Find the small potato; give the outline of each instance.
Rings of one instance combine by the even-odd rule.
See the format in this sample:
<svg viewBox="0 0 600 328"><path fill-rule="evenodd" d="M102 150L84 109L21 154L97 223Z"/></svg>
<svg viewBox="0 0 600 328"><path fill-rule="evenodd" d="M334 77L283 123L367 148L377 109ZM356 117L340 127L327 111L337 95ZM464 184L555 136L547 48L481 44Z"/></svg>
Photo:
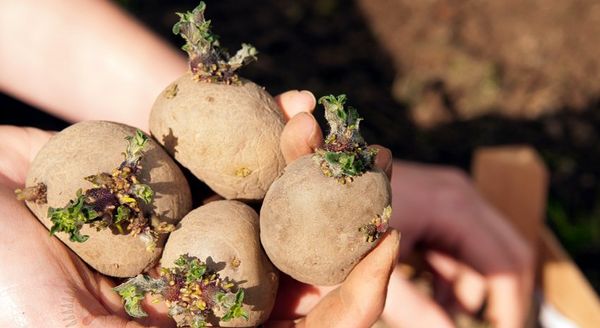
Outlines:
<svg viewBox="0 0 600 328"><path fill-rule="evenodd" d="M269 316L274 304L278 285L278 274L262 250L259 239L259 231L258 215L249 206L237 201L214 201L190 212L180 223L180 227L169 236L160 262L162 267L171 267L179 257L186 254L200 259L206 262L209 269L230 280L246 291L243 306L248 315L248 319L239 318L228 321L210 322L208 323L225 327L254 327L264 322Z"/></svg>
<svg viewBox="0 0 600 328"><path fill-rule="evenodd" d="M277 268L298 280L306 283L320 285L334 285L342 282L357 263L377 244L373 241L367 241L367 236L360 229L382 214L391 201L391 192L387 178L384 172L378 169L367 172L348 183L343 184L322 174L318 164L313 160L312 155L307 155L291 163L285 170L283 175L273 183L264 200L260 215L261 241L268 256Z"/></svg>
<svg viewBox="0 0 600 328"><path fill-rule="evenodd" d="M265 197L260 211L261 241L267 254L275 266L299 281L319 285L334 285L342 282L357 263L376 245L375 241L387 230L391 209L391 188L386 174L374 165L376 149L368 147L359 132L360 117L353 107L344 108L346 95L334 96L323 97L318 101L325 106L325 116L331 129L322 148L317 149L315 154L302 157L291 163L271 186Z"/></svg>
<svg viewBox="0 0 600 328"><path fill-rule="evenodd" d="M201 2L193 11L179 14L180 19L173 28L174 33L179 34L187 41L183 48L188 53L190 70L167 87L158 97L153 106L150 118L150 131L174 158L225 199L258 200L263 198L271 183L283 170L285 163L279 147L280 138L284 125L284 119L272 96L261 87L238 76L237 69L256 59L257 51L252 45L244 44L236 54L231 56L219 45L218 38L210 31L211 21L205 20L205 3Z"/></svg>
<svg viewBox="0 0 600 328"><path fill-rule="evenodd" d="M27 205L37 218L49 229L54 226L49 217L49 207L61 208L75 198L78 190L86 191L93 187L93 183L84 178L104 173L110 173L124 161L124 152L129 143L124 138L136 135L136 128L116 123L101 121L88 121L75 124L53 136L35 157L27 177L26 186L46 185L47 202L26 201ZM58 231L56 235L83 260L98 271L109 276L122 277L134 276L155 264L162 251L162 246L166 238L160 236L153 250L147 250L147 244L139 238L126 233L127 227L123 227L124 233L108 229L98 230L86 223L80 230L80 237L90 236L83 242L72 241L67 233ZM144 208L143 215L148 216L155 212L163 223L176 224L191 208L191 196L188 184L179 168L160 146L150 139L147 143L140 161L139 181L153 189L152 202Z"/></svg>
<svg viewBox="0 0 600 328"><path fill-rule="evenodd" d="M279 149L280 136L284 125L283 117L274 100L262 87L244 79L240 85L230 85L197 81L188 73L178 79L157 98L152 110L150 120L150 131L174 158L217 193L228 199L258 200L263 198L271 183L283 170L285 163Z"/></svg>

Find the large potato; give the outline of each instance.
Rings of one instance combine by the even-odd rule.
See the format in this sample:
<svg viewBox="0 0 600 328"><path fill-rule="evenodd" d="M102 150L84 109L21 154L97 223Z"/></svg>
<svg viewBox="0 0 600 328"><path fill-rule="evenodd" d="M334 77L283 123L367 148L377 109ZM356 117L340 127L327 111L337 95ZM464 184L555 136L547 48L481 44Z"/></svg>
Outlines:
<svg viewBox="0 0 600 328"><path fill-rule="evenodd" d="M41 204L28 200L27 205L39 220L49 229L53 225L48 216L48 207L59 208L64 206L75 197L77 190L89 190L93 185L85 177L104 172L111 173L123 160L123 153L127 145L125 137L135 135L136 128L116 123L101 121L88 121L75 124L53 136L39 152L31 165L25 185L32 186L42 183L47 186L47 203ZM74 242L69 240L68 234L59 231L56 235L61 240L87 263L100 272L111 276L124 277L134 276L155 263L161 253L165 238L161 238L153 251L146 251L146 245L140 238L113 232L109 229L99 231L85 224L80 233L91 236L84 242ZM191 197L188 185L181 171L164 150L154 140L149 140L141 161L142 169L139 177L142 182L150 186L155 193L151 209L164 221L175 224L191 209Z"/></svg>
<svg viewBox="0 0 600 328"><path fill-rule="evenodd" d="M273 183L264 200L260 214L260 225L261 241L268 256L277 268L298 280L306 283L320 285L334 285L342 282L353 268L376 244L373 240L369 240L362 228L369 225L373 219L382 216L391 201L391 192L388 180L384 172L379 169L374 169L354 178L352 182L343 184L323 174L318 164L313 160L312 155L307 155L291 163L285 170L282 176Z"/></svg>
<svg viewBox="0 0 600 328"><path fill-rule="evenodd" d="M193 78L189 72L178 79L159 95L152 109L150 120L150 131L174 158L219 194L228 199L239 199L254 200L263 198L271 183L283 170L285 163L279 149L280 137L284 124L283 117L274 100L263 88L247 80L242 80L240 84L231 85L198 81Z"/></svg>
<svg viewBox="0 0 600 328"><path fill-rule="evenodd" d="M239 283L239 287L245 290L244 308L248 314L248 320L240 318L225 322L221 321L217 325L227 327L254 327L264 322L269 316L274 304L278 283L278 274L264 253L260 245L258 215L248 206L238 201L216 201L207 204L189 213L180 223L180 228L172 233L167 241L161 261L161 267L170 267L182 255L187 254L198 258L207 263L208 268L233 281Z"/></svg>

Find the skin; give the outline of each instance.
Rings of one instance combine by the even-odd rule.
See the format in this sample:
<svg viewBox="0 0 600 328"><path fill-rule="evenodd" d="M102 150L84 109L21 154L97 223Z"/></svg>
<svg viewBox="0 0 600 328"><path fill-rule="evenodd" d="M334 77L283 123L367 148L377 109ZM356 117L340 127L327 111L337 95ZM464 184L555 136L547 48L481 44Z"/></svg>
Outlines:
<svg viewBox="0 0 600 328"><path fill-rule="evenodd" d="M176 259L183 254L189 254L203 260L210 259L207 263L209 268L234 282L239 282L239 287L245 289L244 307L248 314L248 320L240 318L225 322L220 322L220 326L235 327L242 327L257 326L267 320L274 305L278 282L278 273L266 256L260 245L258 216L254 210L241 202L221 200L212 202L192 211L182 220L180 228L170 235L161 258L161 266L171 267Z"/></svg>
<svg viewBox="0 0 600 328"><path fill-rule="evenodd" d="M394 211L389 225L403 232L403 259L409 256L419 244L424 251L425 261L433 268L436 288L432 299L420 292L397 267L392 273L383 318L390 326L415 327L455 327L447 311L461 311L473 314L487 301L485 318L496 327L521 327L525 321L533 286L534 258L532 249L504 218L480 196L464 172L450 167L418 164L402 161L393 161L389 151L383 150L377 155L378 166L389 172L394 171L391 181ZM323 143L322 133L312 114L313 106L294 116L287 124L282 135L282 150L288 164L300 157L311 153ZM332 289L301 284L282 276L281 288L301 289L299 302L278 304L274 312L275 317L286 315L290 309L300 316L309 311Z"/></svg>
<svg viewBox="0 0 600 328"><path fill-rule="evenodd" d="M189 72L171 84L158 97L152 109L150 117L150 130L157 140L164 145L169 153L174 155L175 159L190 170L197 177L211 187L217 193L227 199L259 200L263 198L271 183L281 172L285 164L283 157L279 151L279 140L284 124L283 117L274 100L263 88L247 80L243 80L242 85L228 85L195 81Z"/></svg>
<svg viewBox="0 0 600 328"><path fill-rule="evenodd" d="M144 307L150 316L147 320L133 321L125 314L119 296L110 289L116 284L111 279L92 270L71 251L55 238L47 238L47 231L31 214L22 203L15 199L12 190L24 184L26 173L33 158L52 134L38 129L0 126L0 218L0 228L11 234L0 234L0 244L12 246L0 248L0 259L5 263L12 263L0 271L1 292L0 303L4 309L0 315L0 326L59 326L67 324L76 327L173 327L173 322L166 314L166 309L146 301ZM335 289L317 305L312 305L305 320L286 320L299 318L296 309L289 308L286 313L269 322L269 326L282 327L305 326L307 322L319 322L330 323L329 327L336 327L330 320L338 318L341 327L347 327L350 321L368 328L379 316L383 308L389 276L397 258L399 235L393 231L384 237L377 247L356 266L344 284ZM291 91L277 98L287 114L296 110L314 106L314 98L305 92ZM278 297L280 303L300 304L313 294L297 294L301 286L289 286ZM365 275L371 277L368 284L363 283ZM29 295L36 295L36 301L32 303ZM40 270L44 271L43 275L38 274Z"/></svg>
<svg viewBox="0 0 600 328"><path fill-rule="evenodd" d="M107 120L127 124L148 131L148 117L153 101L166 85L185 72L187 65L180 52L151 32L140 23L121 10L111 1L104 0L88 1L53 0L3 0L0 5L0 90L35 106L71 122L86 120ZM26 18L36 16L36 24L31 24L31 20Z"/></svg>
<svg viewBox="0 0 600 328"><path fill-rule="evenodd" d="M0 5L0 90L72 122L94 119L113 120L148 130L148 116L154 98L168 84L186 71L187 65L180 51L170 46L108 1L32 0L4 0ZM444 310L457 305L471 312L485 299L497 299L494 306L487 306L486 316L499 328L522 327L532 288L534 260L532 249L477 192L465 174L453 168L392 160L389 152L386 160L379 166L395 173L392 185L394 200L406 200L395 208L391 224L410 238L402 252L406 257L418 243L429 253L445 254L444 268L435 261L429 261L455 301L450 303L421 294L399 270L393 271L383 316L392 326L415 327L451 327L452 323ZM0 132L0 226L0 245L12 245L0 248L0 261L7 263L0 272L0 302L4 310L0 316L0 326L13 326L24 322L23 326L62 326L61 290L78 290L72 301L76 326L87 323L86 327L141 327L125 317L119 300L112 298L110 278L93 273L57 240L47 238L47 232L14 196L11 190L23 186L30 161L50 135L46 132L29 128L1 127ZM308 316L317 323L341 316L357 326L366 327L379 316L388 281L378 268L389 267L385 244L381 244L352 270L357 277L374 276L366 285L363 280L347 278L343 285L325 301L318 303L334 289L304 285L284 276L272 318L282 320L276 326L291 327L295 325L290 319ZM310 113L316 104L308 92L291 91L281 95L277 101L289 121L282 135L282 150L287 162L313 151L322 141L321 131ZM431 236L442 233L450 237L433 246ZM466 239L486 247L465 247ZM24 18L34 11L37 25ZM492 273L497 261L503 263L503 270ZM30 302L29 295L38 295L35 303ZM33 268L43 270L45 275L39 275ZM502 280L507 287L492 282ZM63 60L66 53L71 55L70 60Z"/></svg>
<svg viewBox="0 0 600 328"><path fill-rule="evenodd" d="M33 202L27 202L28 206L40 221L49 229L52 225L48 214L48 207L62 207L75 197L75 192L79 189L85 190L91 188L92 184L83 178L103 171L109 173L123 161L123 152L127 144L125 137L136 134L134 128L120 124L101 121L86 121L71 126L55 135L39 152L31 164L27 177L26 186L32 186L42 181L47 187L47 204L37 204ZM82 234L91 236L83 243L69 241L69 234L60 232L55 235L66 244L87 263L100 272L111 276L122 277L133 276L154 265L161 253L165 238L160 239L154 251L148 252L144 243L140 238L129 235L115 234L109 229L98 231L86 224L81 230ZM164 221L175 224L191 209L191 194L184 176L172 159L153 140L149 140L141 161L142 169L140 176L141 182L146 183L156 192L152 204L155 211L161 215Z"/></svg>
<svg viewBox="0 0 600 328"><path fill-rule="evenodd" d="M334 179L323 174L319 166L311 156L303 156L288 165L282 176L274 182L264 200L261 209L261 241L269 257L278 268L295 279L306 283L320 285L335 285L341 283L360 259L375 246L376 242L366 241L366 235L358 229L370 223L372 219L381 214L391 201L391 193L387 176L381 169L373 169L343 185Z"/></svg>

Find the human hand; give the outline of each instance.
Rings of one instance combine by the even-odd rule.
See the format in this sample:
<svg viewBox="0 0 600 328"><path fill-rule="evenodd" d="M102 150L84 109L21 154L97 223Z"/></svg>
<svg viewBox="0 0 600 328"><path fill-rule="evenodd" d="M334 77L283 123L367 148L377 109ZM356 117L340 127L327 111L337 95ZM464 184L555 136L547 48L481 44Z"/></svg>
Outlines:
<svg viewBox="0 0 600 328"><path fill-rule="evenodd" d="M526 319L533 287L534 262L532 249L502 216L480 196L469 179L462 171L446 167L395 161L392 180L393 204L394 211L390 225L403 232L403 254L408 254L417 247L424 251L425 260L436 273L434 301L423 296L397 270L390 280L390 290L403 289L404 293L389 293L383 318L394 326L421 327L452 327L451 320L444 310L457 309L471 313L477 312L486 301L486 319L496 327L522 327ZM424 318L415 323L414 317Z"/></svg>
<svg viewBox="0 0 600 328"><path fill-rule="evenodd" d="M0 249L0 260L7 264L0 274L0 302L5 310L0 317L0 326L51 326L134 327L150 326L169 327L175 324L167 316L165 307L147 302L143 307L151 315L145 320L131 321L124 311L120 297L112 290L114 283L111 279L92 270L58 239L49 237L48 232L27 209L22 202L16 201L13 190L24 185L29 165L40 149L53 134L36 129L1 126L0 132L0 212L4 220L0 221L0 227L5 232L0 239L0 245L10 245ZM356 267L344 284L330 293L301 322L283 321L272 322L273 326L308 325L334 319L339 324L363 320L366 326L378 318L382 310L389 277L397 257L399 236L393 231L384 238L378 247ZM284 111L286 119L305 108L314 108L314 96L309 93L290 91L276 98ZM366 286L361 279L366 276L372 277ZM281 295L290 294L283 287ZM280 320L291 316L279 316ZM277 302L286 302L280 298Z"/></svg>
<svg viewBox="0 0 600 328"><path fill-rule="evenodd" d="M380 281L387 291L388 272L383 264L381 269L374 268L368 259L376 254L386 244L382 242L378 247L359 263L344 282L338 287L327 287L313 286L298 282L282 273L279 292L272 318L277 319L286 319L307 316L299 321L311 326L342 327L369 327L379 318L386 293L373 287ZM323 135L314 118L311 114L316 104L314 96L307 92L296 92L292 91L283 94L276 99L289 120L283 132L281 142L281 149L287 164L303 155L311 153L323 143ZM375 164L386 172L389 178L391 174L392 159L390 151L380 146L373 146L379 149ZM290 320L278 323L274 326L282 326L286 327L293 324ZM364 273L368 267L379 274ZM345 295L346 300L340 298L340 291ZM346 308L341 307L341 304L347 304ZM370 290L370 294L365 291ZM315 316L320 318L315 320Z"/></svg>
<svg viewBox="0 0 600 328"><path fill-rule="evenodd" d="M441 278L436 285L436 294L433 300L421 293L396 269L392 275L387 301L383 317L392 326L415 327L452 327L453 323L446 311L458 305L460 309L474 314L487 301L486 319L499 327L520 327L526 318L533 282L533 259L532 250L499 213L483 200L474 188L465 174L456 169L397 161L393 163L384 158L392 154L384 150L378 159L381 167L385 167L387 172L395 171L392 178L393 210L391 226L403 233L403 254L408 256L417 246L424 247L426 260ZM312 152L322 143L322 132L311 114L314 104L297 111L282 133L282 152L288 161ZM307 313L330 289L320 287L301 285L284 277L283 285L289 284L296 285L296 298L283 310L281 301L277 303L275 314L292 312L300 316Z"/></svg>
<svg viewBox="0 0 600 328"><path fill-rule="evenodd" d="M0 228L3 232L0 237L0 260L3 264L0 274L0 305L3 309L0 315L0 327L13 327L142 327L139 323L131 322L124 311L120 298L112 289L114 285L110 279L92 270L58 239L50 237L48 232L29 211L24 204L16 199L13 190L24 185L29 165L38 151L52 134L36 129L0 126ZM160 316L152 315L141 324L168 327L173 324Z"/></svg>

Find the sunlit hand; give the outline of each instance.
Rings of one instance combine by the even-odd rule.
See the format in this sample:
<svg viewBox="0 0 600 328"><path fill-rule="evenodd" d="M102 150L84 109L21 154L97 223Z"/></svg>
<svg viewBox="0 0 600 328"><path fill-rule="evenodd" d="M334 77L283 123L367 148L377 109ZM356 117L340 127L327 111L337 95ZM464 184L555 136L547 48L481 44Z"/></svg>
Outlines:
<svg viewBox="0 0 600 328"><path fill-rule="evenodd" d="M392 164L390 151L382 148L377 159L378 164L390 174L392 170L393 217L390 225L403 233L403 254L408 255L418 246L425 250L425 258L438 275L439 281L435 283L435 298L431 299L420 292L396 269L392 275L385 310L383 316L386 322L394 327L452 327L453 323L446 311L458 307L466 312L475 313L487 301L486 318L497 327L520 327L525 320L532 288L533 272L533 258L531 249L498 212L483 200L464 173L452 168L396 161ZM322 132L311 113L315 105L314 101L309 103L307 96L306 100L289 102L299 104L287 113L291 119L286 126L282 138L282 151L288 163L303 155L311 153L324 142ZM295 290L297 296L288 302L277 302L275 315L306 315L330 289L299 284L291 280L283 280L284 286L288 284L294 286L281 291ZM301 97L294 93L285 93L278 99L282 100Z"/></svg>
<svg viewBox="0 0 600 328"><path fill-rule="evenodd" d="M147 303L143 306L149 314L148 318L134 322L124 312L120 297L113 291L114 281L92 270L60 241L50 237L48 231L37 221L23 204L15 199L13 190L24 185L29 166L38 151L50 137L51 133L35 129L6 126L0 126L0 227L4 233L0 238L0 259L4 264L0 274L0 304L4 309L0 315L0 326L47 327L57 326L74 327L139 327L148 326L171 327L175 324L167 315L164 306ZM398 251L398 232L392 232L355 268L343 285L332 291L303 319L297 323L283 320L273 321L274 325L303 325L312 326L332 320L346 328L348 322L363 322L366 328L378 318L383 308L389 276L394 266ZM284 111L286 119L306 109L314 109L315 101L311 93L290 91L277 98L279 105ZM281 286L278 301L284 305L303 300L302 288L288 281ZM279 319L297 318L298 314L293 310L285 315L279 315ZM372 277L367 281L363 280L365 276Z"/></svg>

